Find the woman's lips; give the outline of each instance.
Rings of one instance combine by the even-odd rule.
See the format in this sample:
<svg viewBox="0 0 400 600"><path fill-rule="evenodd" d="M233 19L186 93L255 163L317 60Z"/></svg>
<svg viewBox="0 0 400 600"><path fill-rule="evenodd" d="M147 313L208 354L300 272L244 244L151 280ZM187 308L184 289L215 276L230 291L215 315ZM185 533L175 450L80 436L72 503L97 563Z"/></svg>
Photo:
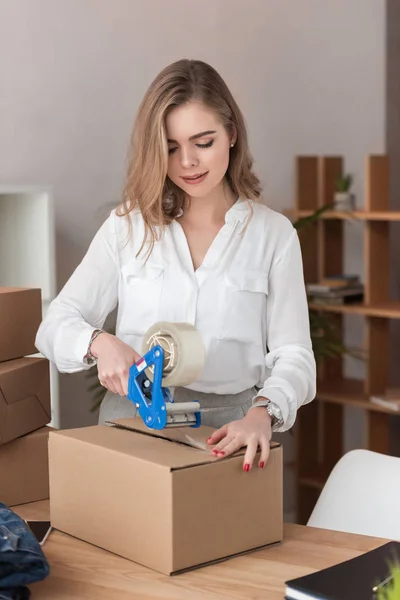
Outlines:
<svg viewBox="0 0 400 600"><path fill-rule="evenodd" d="M181 177L187 184L192 185L198 184L204 181L207 175L208 175L208 171L207 173L192 175L194 176L183 176Z"/></svg>

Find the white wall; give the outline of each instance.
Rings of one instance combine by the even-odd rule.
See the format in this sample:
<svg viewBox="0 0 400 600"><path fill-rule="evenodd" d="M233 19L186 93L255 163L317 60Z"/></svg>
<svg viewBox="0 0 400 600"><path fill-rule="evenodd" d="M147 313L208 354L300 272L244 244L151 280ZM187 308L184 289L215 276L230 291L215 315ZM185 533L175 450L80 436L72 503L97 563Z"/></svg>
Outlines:
<svg viewBox="0 0 400 600"><path fill-rule="evenodd" d="M117 203L121 189L127 144L134 113L147 85L165 64L182 57L196 57L211 62L225 77L246 115L257 169L265 186L266 201L277 210L292 203L295 154L302 153L344 153L349 168L356 174L357 190L360 194L365 154L384 151L385 4L383 0L204 0L200 3L173 0L0 0L0 184L51 184L56 196L58 286L62 285L80 259L105 214L104 205ZM88 411L87 380L76 375L62 377L62 426L83 425L93 420ZM361 267L349 251L349 269Z"/></svg>

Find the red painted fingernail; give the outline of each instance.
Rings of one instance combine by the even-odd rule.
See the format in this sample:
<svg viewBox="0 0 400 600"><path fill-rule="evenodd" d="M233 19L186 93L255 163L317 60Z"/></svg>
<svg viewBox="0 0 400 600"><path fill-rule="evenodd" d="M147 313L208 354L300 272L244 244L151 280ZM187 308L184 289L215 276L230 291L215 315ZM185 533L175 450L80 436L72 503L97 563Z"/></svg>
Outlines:
<svg viewBox="0 0 400 600"><path fill-rule="evenodd" d="M219 456L224 456L225 454L225 452L224 451L220 451L219 454Z"/></svg>
<svg viewBox="0 0 400 600"><path fill-rule="evenodd" d="M249 471L250 467L250 465L249 464L245 464L244 466L244 470L247 472Z"/></svg>
<svg viewBox="0 0 400 600"><path fill-rule="evenodd" d="M210 442L212 438L210 436L207 440L207 442Z"/></svg>
<svg viewBox="0 0 400 600"><path fill-rule="evenodd" d="M217 454L218 452L218 450L214 448L212 451L212 453Z"/></svg>
<svg viewBox="0 0 400 600"><path fill-rule="evenodd" d="M265 463L264 462L260 462L259 465L260 468L263 468Z"/></svg>

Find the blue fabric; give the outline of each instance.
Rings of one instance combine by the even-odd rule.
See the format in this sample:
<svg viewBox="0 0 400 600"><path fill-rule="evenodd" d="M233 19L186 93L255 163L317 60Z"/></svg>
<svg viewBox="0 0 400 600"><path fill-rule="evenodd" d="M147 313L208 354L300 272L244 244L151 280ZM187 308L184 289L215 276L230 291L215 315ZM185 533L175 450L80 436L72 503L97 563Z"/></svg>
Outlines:
<svg viewBox="0 0 400 600"><path fill-rule="evenodd" d="M31 596L27 585L44 579L49 575L49 565L40 545L25 522L7 506L0 502L0 600L25 600Z"/></svg>

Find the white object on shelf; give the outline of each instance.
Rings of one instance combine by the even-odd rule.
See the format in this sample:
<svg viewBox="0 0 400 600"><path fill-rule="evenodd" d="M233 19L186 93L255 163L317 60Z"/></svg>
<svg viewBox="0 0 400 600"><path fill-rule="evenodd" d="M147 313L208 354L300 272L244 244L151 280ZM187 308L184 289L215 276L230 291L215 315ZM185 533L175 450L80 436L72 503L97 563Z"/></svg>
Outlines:
<svg viewBox="0 0 400 600"><path fill-rule="evenodd" d="M382 406L391 410L394 412L400 412L400 388L397 392L393 391L386 394L378 395L372 395L369 400L374 404Z"/></svg>
<svg viewBox="0 0 400 600"><path fill-rule="evenodd" d="M0 285L5 286L41 288L42 292L42 311L44 316L51 301L56 296L55 235L55 225L53 199L53 194L51 188L36 186L16 186L0 186ZM58 374L55 366L51 364L50 369L52 420L50 425L59 428L59 397Z"/></svg>
<svg viewBox="0 0 400 600"><path fill-rule="evenodd" d="M336 192L334 195L334 210L339 211L355 211L355 194L348 192Z"/></svg>

